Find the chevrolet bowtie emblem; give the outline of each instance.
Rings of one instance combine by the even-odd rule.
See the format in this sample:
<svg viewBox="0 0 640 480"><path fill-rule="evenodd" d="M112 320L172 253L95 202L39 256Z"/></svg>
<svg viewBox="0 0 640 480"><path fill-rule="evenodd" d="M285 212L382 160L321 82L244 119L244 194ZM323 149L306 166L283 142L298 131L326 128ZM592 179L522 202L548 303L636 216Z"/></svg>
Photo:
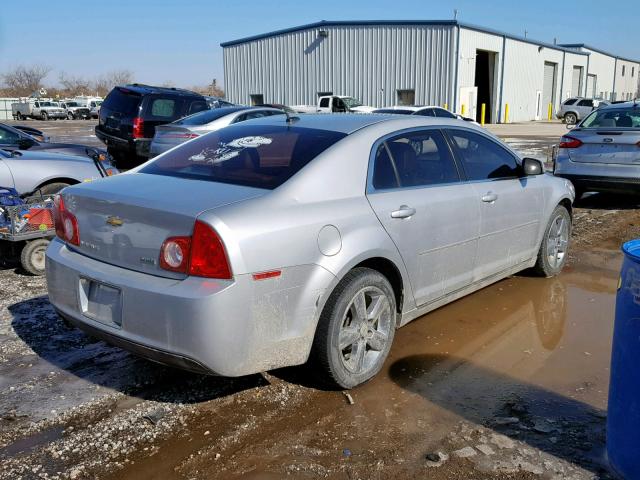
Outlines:
<svg viewBox="0 0 640 480"><path fill-rule="evenodd" d="M120 218L116 216L110 216L106 218L106 223L114 227L118 227L123 225L123 220Z"/></svg>

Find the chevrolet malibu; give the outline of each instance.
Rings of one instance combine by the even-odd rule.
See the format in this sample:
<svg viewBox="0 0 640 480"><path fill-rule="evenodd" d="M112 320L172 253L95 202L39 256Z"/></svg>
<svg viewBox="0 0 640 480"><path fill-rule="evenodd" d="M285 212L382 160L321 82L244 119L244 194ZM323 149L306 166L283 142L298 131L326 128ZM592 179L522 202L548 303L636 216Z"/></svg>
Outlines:
<svg viewBox="0 0 640 480"><path fill-rule="evenodd" d="M379 371L390 350L395 329L432 310L519 271L530 268L542 277L558 274L567 259L574 194L570 182L544 173L540 161L521 158L485 130L455 119L389 115L326 115L276 116L236 124L192 140L123 175L108 180L67 187L60 196L56 213L57 237L47 250L47 277L50 301L62 317L93 335L153 360L199 372L238 376L311 361L322 379L346 389L367 381Z"/></svg>

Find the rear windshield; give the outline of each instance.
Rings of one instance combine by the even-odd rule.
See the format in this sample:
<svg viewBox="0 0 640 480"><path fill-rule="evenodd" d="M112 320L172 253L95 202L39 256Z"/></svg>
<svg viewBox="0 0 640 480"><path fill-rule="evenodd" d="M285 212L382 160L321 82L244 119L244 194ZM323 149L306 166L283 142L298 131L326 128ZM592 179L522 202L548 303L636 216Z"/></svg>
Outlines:
<svg viewBox="0 0 640 480"><path fill-rule="evenodd" d="M208 110L194 114L176 121L173 123L177 125L203 125L214 121L226 115L245 109L246 108L228 108L219 108L212 110Z"/></svg>
<svg viewBox="0 0 640 480"><path fill-rule="evenodd" d="M281 185L326 149L347 135L343 133L323 130L275 125L254 125L238 124L203 136L186 143L162 155L140 170L141 173L162 175L240 185L268 189L274 189Z"/></svg>
<svg viewBox="0 0 640 480"><path fill-rule="evenodd" d="M640 128L640 106L628 108L610 108L593 111L583 122L580 126L584 128Z"/></svg>
<svg viewBox="0 0 640 480"><path fill-rule="evenodd" d="M132 115L136 114L142 98L140 95L130 92L125 89L121 89L115 88L108 94L103 103L104 108L113 111L121 113L125 115Z"/></svg>

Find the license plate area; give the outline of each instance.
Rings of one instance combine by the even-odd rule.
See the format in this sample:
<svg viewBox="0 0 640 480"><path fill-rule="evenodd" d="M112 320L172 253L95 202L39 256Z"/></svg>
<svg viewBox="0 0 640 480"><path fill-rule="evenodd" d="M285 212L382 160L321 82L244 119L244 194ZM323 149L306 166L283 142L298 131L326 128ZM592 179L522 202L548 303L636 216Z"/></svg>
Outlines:
<svg viewBox="0 0 640 480"><path fill-rule="evenodd" d="M88 278L80 278L79 285L79 307L82 313L87 317L98 322L117 328L121 328L122 322L122 295L120 289Z"/></svg>

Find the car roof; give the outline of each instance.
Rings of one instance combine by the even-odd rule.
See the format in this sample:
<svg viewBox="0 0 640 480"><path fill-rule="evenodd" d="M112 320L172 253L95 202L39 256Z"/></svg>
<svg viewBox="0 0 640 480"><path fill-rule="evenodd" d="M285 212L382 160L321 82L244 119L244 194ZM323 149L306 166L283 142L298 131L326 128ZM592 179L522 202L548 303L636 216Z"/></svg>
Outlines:
<svg viewBox="0 0 640 480"><path fill-rule="evenodd" d="M173 87L160 87L134 83L135 84L129 84L117 86L116 88L129 90L138 93L142 95L146 94L163 93L167 93L176 95L193 96L202 97L202 95L192 91Z"/></svg>
<svg viewBox="0 0 640 480"><path fill-rule="evenodd" d="M349 134L366 127L384 122L393 123L393 129L409 128L416 126L416 122L429 126L446 125L471 127L469 123L461 120L438 117L429 117L380 113L314 113L310 114L289 115L296 119L290 126L317 129L339 132ZM286 117L279 115L251 120L246 123L266 125L286 125Z"/></svg>

